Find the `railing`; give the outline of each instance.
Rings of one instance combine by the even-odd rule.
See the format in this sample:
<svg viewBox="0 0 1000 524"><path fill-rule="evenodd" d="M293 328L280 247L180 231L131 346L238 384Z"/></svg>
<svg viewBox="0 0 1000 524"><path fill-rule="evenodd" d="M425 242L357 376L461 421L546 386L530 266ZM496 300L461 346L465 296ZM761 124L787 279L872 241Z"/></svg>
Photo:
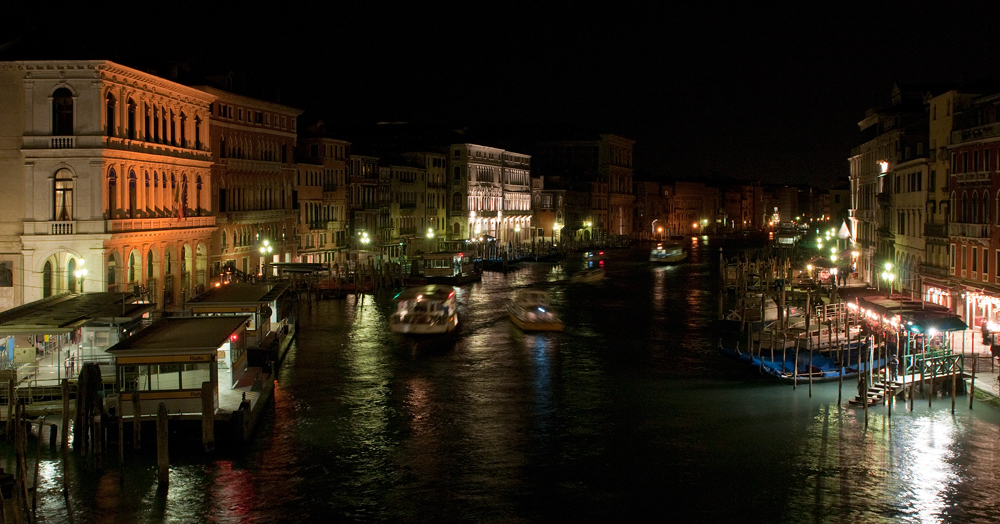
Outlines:
<svg viewBox="0 0 1000 524"><path fill-rule="evenodd" d="M953 237L980 238L989 238L991 225L987 224L959 223L949 223L949 235Z"/></svg>
<svg viewBox="0 0 1000 524"><path fill-rule="evenodd" d="M74 231L74 221L61 221L59 222L50 222L50 234L55 235L72 235Z"/></svg>
<svg viewBox="0 0 1000 524"><path fill-rule="evenodd" d="M52 137L50 140L50 147L53 149L62 149L75 148L75 136L60 136L58 137Z"/></svg>
<svg viewBox="0 0 1000 524"><path fill-rule="evenodd" d="M227 165L230 169L237 170L264 172L278 173L282 170L283 166L282 162L255 160L240 159L234 158L220 159L220 163Z"/></svg>
<svg viewBox="0 0 1000 524"><path fill-rule="evenodd" d="M416 207L416 203L414 202L401 202L398 206L402 209L411 209Z"/></svg>
<svg viewBox="0 0 1000 524"><path fill-rule="evenodd" d="M173 218L137 219L117 219L109 220L108 227L110 231L135 231L165 229L192 228L199 227L213 227L216 225L214 216L205 216L201 217Z"/></svg>
<svg viewBox="0 0 1000 524"><path fill-rule="evenodd" d="M989 182L991 179L991 172L981 171L979 172L974 172L958 173L955 175L959 183L978 182Z"/></svg>
<svg viewBox="0 0 1000 524"><path fill-rule="evenodd" d="M948 278L948 268L937 267L932 265L926 264L921 264L919 270L920 274L927 276L942 278Z"/></svg>
<svg viewBox="0 0 1000 524"><path fill-rule="evenodd" d="M958 143L966 141L992 137L1000 136L1000 123L992 123L984 125L955 130L952 133L952 143Z"/></svg>

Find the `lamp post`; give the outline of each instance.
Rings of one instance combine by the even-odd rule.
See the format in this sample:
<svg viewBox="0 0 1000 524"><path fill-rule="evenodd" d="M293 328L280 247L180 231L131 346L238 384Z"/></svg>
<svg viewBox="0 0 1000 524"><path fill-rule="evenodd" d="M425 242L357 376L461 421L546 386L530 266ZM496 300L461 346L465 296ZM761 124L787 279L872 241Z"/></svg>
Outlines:
<svg viewBox="0 0 1000 524"><path fill-rule="evenodd" d="M886 262L884 266L884 270L881 275L883 280L885 280L887 284L887 298L891 297L891 295L893 288L894 275L892 271L893 266L891 262Z"/></svg>
<svg viewBox="0 0 1000 524"><path fill-rule="evenodd" d="M84 283L88 270L82 267L86 261L84 259L80 259L80 268L74 271L74 275L80 283L80 292L83 293L84 291Z"/></svg>
<svg viewBox="0 0 1000 524"><path fill-rule="evenodd" d="M435 236L435 234L433 228L428 228L427 232L426 233L426 237L428 240L428 252L432 252L434 251L433 246L433 240Z"/></svg>
<svg viewBox="0 0 1000 524"><path fill-rule="evenodd" d="M521 228L519 224L514 226L515 238L515 258L517 258L519 249L519 245L521 236Z"/></svg>
<svg viewBox="0 0 1000 524"><path fill-rule="evenodd" d="M261 255L262 267L262 276L265 281L267 278L267 259L273 251L273 248L270 244L268 239L264 239L262 244L259 249Z"/></svg>

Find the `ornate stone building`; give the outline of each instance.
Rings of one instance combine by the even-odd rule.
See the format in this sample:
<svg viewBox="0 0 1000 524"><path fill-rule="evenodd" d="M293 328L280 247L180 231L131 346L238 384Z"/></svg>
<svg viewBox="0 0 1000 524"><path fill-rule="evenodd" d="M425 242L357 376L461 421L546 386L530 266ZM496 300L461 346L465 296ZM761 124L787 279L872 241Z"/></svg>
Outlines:
<svg viewBox="0 0 1000 524"><path fill-rule="evenodd" d="M4 180L5 204L0 221L0 308L5 309L65 291L143 291L161 307L168 307L206 287L209 246L215 223L209 191L212 176L208 137L209 109L216 96L105 60L0 62L0 176Z"/></svg>
<svg viewBox="0 0 1000 524"><path fill-rule="evenodd" d="M295 122L302 110L231 93L209 86L197 88L217 99L211 106L210 148L212 156L210 195L219 228L213 236L212 263L213 273L228 264L249 275L262 272L264 259L273 262L297 260L297 215L293 207L292 197L296 179L294 156L297 135ZM262 254L260 250L266 240L270 251Z"/></svg>

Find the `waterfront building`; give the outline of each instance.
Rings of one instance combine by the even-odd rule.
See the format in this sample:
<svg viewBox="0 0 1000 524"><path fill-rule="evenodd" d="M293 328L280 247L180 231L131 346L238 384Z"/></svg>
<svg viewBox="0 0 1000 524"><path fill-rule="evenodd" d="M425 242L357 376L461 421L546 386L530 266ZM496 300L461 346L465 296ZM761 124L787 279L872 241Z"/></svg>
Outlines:
<svg viewBox="0 0 1000 524"><path fill-rule="evenodd" d="M892 189L893 171L899 163L925 156L928 142L927 118L923 103L924 98L933 88L894 85L890 95L890 102L887 106L867 109L864 119L858 122L862 143L851 151L849 162L852 196L851 232L859 254L856 270L859 278L873 286L877 285L884 263L894 261L894 236L892 230L894 214L892 210Z"/></svg>
<svg viewBox="0 0 1000 524"><path fill-rule="evenodd" d="M310 129L310 133L300 140L296 162L296 189L298 197L298 247L299 261L305 262L343 265L346 261L349 238L348 217L348 169L350 154L350 142L322 136L322 123Z"/></svg>
<svg viewBox="0 0 1000 524"><path fill-rule="evenodd" d="M567 189L546 188L546 177L532 177L532 203L533 217L532 221L533 227L530 240L537 252L542 251L542 247L557 245L562 242L563 229L565 224L565 205Z"/></svg>
<svg viewBox="0 0 1000 524"><path fill-rule="evenodd" d="M668 235L681 235L702 234L709 224L713 224L720 219L721 198L719 189L702 183L678 181L672 184L670 203L671 213L667 222L666 231Z"/></svg>
<svg viewBox="0 0 1000 524"><path fill-rule="evenodd" d="M764 207L763 188L760 184L745 184L743 185L735 185L727 187L723 193L724 209L723 225L725 229L732 231L761 231L766 224Z"/></svg>
<svg viewBox="0 0 1000 524"><path fill-rule="evenodd" d="M209 141L212 155L211 177L207 184L218 228L213 234L211 256L212 274L218 274L223 266L229 266L249 275L261 274L265 262L288 262L298 258L297 215L293 207L293 192L296 180L294 153L296 145L296 119L303 111L279 104L235 94L210 86L197 86L200 90L215 97L209 116L211 120Z"/></svg>
<svg viewBox="0 0 1000 524"><path fill-rule="evenodd" d="M970 327L982 327L989 321L995 322L1000 299L1000 280L997 265L1000 260L1000 243L996 239L995 231L1000 223L1000 176L998 172L1000 157L1000 123L995 110L1000 94L989 94L969 100L967 104L951 107L954 116L949 153L950 164L949 190L950 194L949 217L949 275L961 298L958 305L958 313Z"/></svg>
<svg viewBox="0 0 1000 524"><path fill-rule="evenodd" d="M66 291L137 291L163 309L206 287L208 256L215 221L209 192L212 162L209 144L209 114L215 95L106 60L0 62L0 175L4 178L6 199L0 229L0 309L6 309Z"/></svg>
<svg viewBox="0 0 1000 524"><path fill-rule="evenodd" d="M418 225L418 233L422 233L427 239L426 250L435 251L439 240L452 238L448 235L461 235L461 227L448 232L448 209L447 205L449 194L447 155L443 153L423 151L403 153L403 157L424 171L426 178L423 200L424 204L424 222Z"/></svg>
<svg viewBox="0 0 1000 524"><path fill-rule="evenodd" d="M584 134L578 139L546 140L537 142L535 154L537 173L548 178L559 177L589 184L589 212L580 217L592 225L587 228L594 232L598 241L605 241L609 235L617 237L632 235L634 228L632 222L634 214L633 168L632 159L634 140L611 134L592 135ZM582 229L583 223L565 223L570 230Z"/></svg>
<svg viewBox="0 0 1000 524"><path fill-rule="evenodd" d="M467 143L451 145L449 159L452 175L452 198L464 193L466 197L467 218L466 232L474 239L491 237L505 244L514 240L514 229L521 228L522 235L530 224L530 203L529 199L530 159L528 155L493 147Z"/></svg>
<svg viewBox="0 0 1000 524"><path fill-rule="evenodd" d="M957 314L963 291L950 278L953 266L950 261L951 241L949 234L950 204L949 184L951 176L951 154L949 150L951 145L955 109L965 108L976 95L960 89L952 89L928 97L926 104L929 115L929 157L928 164L926 222L924 229L925 257L920 273L922 287L921 292L923 300L947 307Z"/></svg>
<svg viewBox="0 0 1000 524"><path fill-rule="evenodd" d="M641 239L663 240L664 236L665 225L668 212L665 205L667 200L661 192L661 187L659 183L654 181L634 181L634 188L636 195L633 210L633 237Z"/></svg>
<svg viewBox="0 0 1000 524"><path fill-rule="evenodd" d="M891 226L894 238L894 259L886 275L893 274L893 281L889 282L892 288L904 294L913 295L919 294L922 288L920 269L926 259L926 242L923 233L926 217L927 195L927 182L929 170L929 161L927 157L920 157L897 164L893 171L892 180L893 220Z"/></svg>
<svg viewBox="0 0 1000 524"><path fill-rule="evenodd" d="M414 165L409 165L405 158L399 157L388 161L390 165L384 167L389 180L389 232L387 237L390 245L388 254L392 260L400 256L412 257L419 251L427 251L427 243L426 230L427 222L425 210L426 202L426 180L427 174L424 168Z"/></svg>
<svg viewBox="0 0 1000 524"><path fill-rule="evenodd" d="M349 186L348 190L349 222L348 232L351 239L350 244L350 249L360 249L363 245L362 238L369 238L369 243L378 231L379 215L378 211L379 207L378 190L379 186L379 175L378 158L373 156L361 155L352 153L349 158Z"/></svg>

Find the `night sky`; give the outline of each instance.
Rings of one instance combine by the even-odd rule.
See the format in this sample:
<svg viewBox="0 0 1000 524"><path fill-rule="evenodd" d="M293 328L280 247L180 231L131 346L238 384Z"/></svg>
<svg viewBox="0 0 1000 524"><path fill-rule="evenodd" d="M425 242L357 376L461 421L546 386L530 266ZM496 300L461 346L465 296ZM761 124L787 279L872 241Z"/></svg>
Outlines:
<svg viewBox="0 0 1000 524"><path fill-rule="evenodd" d="M232 4L234 13L211 9L181 14L136 13L134 9L94 8L57 17L32 13L0 21L0 58L108 58L137 68L167 60L185 61L201 74L232 73L236 90L306 110L305 118L320 117L333 124L409 121L471 127L495 124L571 123L636 139L634 162L638 178L691 179L719 176L787 183L809 182L826 188L847 175L847 155L858 142L857 124L867 108L886 101L893 82L954 84L963 80L1000 77L993 26L1000 25L1000 10L987 2L974 9L956 3L914 13L912 2L859 3L854 10L838 2L835 10L819 10L809 2L783 10L698 3L699 8L670 4L592 6L584 3L533 4L409 3L398 6L373 2L331 4Z"/></svg>

